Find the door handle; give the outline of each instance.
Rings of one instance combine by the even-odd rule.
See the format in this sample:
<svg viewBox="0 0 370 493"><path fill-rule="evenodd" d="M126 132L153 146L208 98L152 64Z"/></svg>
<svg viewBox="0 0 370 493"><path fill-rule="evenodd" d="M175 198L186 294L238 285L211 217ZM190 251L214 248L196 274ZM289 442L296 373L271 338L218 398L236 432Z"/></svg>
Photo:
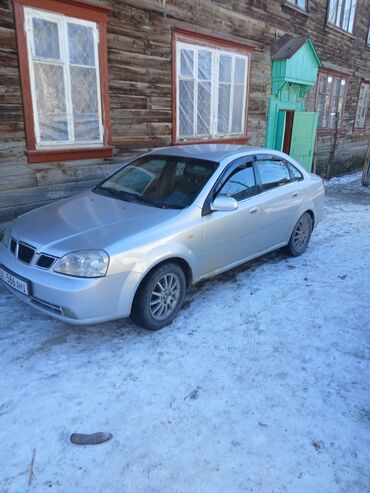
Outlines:
<svg viewBox="0 0 370 493"><path fill-rule="evenodd" d="M251 209L250 210L251 215L252 214L257 212L258 210L258 208L256 207Z"/></svg>
<svg viewBox="0 0 370 493"><path fill-rule="evenodd" d="M294 197L298 196L298 192L296 191L292 193L293 198Z"/></svg>

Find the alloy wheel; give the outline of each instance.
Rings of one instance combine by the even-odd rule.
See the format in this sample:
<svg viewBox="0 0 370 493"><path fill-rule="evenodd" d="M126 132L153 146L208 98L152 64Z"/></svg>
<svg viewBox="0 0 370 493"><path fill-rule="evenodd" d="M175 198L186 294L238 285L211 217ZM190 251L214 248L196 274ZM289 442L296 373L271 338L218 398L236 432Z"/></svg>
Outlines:
<svg viewBox="0 0 370 493"><path fill-rule="evenodd" d="M179 277L174 273L167 273L158 280L153 289L150 298L150 312L153 318L157 320L163 320L170 316L175 310L180 298L181 286Z"/></svg>

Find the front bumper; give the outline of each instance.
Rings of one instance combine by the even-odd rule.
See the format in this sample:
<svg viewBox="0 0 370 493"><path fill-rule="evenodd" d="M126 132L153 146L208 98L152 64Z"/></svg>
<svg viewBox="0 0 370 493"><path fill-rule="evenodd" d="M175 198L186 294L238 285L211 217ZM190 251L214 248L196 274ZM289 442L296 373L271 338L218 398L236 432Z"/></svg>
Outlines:
<svg viewBox="0 0 370 493"><path fill-rule="evenodd" d="M0 247L0 263L15 275L30 281L32 285L32 294L28 296L18 292L0 280L8 288L22 300L39 310L63 321L76 325L83 325L101 322L126 317L130 315L133 298L140 280L140 274L131 271L101 278L78 278L56 273L51 269L44 269L21 262L1 242Z"/></svg>

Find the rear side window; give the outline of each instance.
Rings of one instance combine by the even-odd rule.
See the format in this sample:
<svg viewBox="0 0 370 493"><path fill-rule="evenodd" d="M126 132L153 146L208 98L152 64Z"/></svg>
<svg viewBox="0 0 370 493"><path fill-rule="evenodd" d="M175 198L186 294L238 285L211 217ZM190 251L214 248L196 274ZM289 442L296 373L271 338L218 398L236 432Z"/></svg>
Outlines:
<svg viewBox="0 0 370 493"><path fill-rule="evenodd" d="M267 190L281 186L291 181L289 170L287 166L283 161L265 160L256 162L263 190Z"/></svg>
<svg viewBox="0 0 370 493"><path fill-rule="evenodd" d="M291 176L292 181L299 181L303 179L303 175L302 174L295 166L288 162L287 161L287 165L289 169Z"/></svg>
<svg viewBox="0 0 370 493"><path fill-rule="evenodd" d="M220 196L225 196L232 197L239 201L243 200L256 194L257 190L256 182L252 165L246 165L248 166L243 166L236 169L222 186L217 195Z"/></svg>

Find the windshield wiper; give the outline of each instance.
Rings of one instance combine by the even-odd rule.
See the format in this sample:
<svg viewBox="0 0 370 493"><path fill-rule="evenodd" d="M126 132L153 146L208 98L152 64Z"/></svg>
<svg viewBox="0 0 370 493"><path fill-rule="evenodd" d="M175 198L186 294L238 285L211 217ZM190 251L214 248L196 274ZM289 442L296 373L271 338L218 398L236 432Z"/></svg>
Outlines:
<svg viewBox="0 0 370 493"><path fill-rule="evenodd" d="M118 190L112 187L103 186L99 186L92 189L97 192L106 193L118 198L121 200L130 202L135 201L136 197L136 195L135 194L131 194L127 192L122 190Z"/></svg>

